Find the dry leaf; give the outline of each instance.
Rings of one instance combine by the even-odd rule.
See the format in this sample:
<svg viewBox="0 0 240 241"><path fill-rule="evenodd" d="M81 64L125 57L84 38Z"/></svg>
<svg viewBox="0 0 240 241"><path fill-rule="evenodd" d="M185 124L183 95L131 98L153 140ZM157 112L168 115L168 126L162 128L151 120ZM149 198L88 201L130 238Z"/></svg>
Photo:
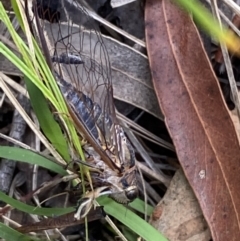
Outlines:
<svg viewBox="0 0 240 241"><path fill-rule="evenodd" d="M178 7L168 0L147 0L145 13L147 45L155 91L165 117L166 124L175 145L178 156L186 176L195 193L211 231L214 241L239 240L240 234L240 222L239 218L240 210L240 150L239 143L234 126L224 101L216 78L202 45L197 29L189 16Z"/></svg>
<svg viewBox="0 0 240 241"><path fill-rule="evenodd" d="M210 231L204 218L201 210L197 200L191 188L182 171L180 170L176 172L164 197L161 201L156 207L152 215L150 223L160 232L163 233L166 238L171 241L209 241L211 237Z"/></svg>

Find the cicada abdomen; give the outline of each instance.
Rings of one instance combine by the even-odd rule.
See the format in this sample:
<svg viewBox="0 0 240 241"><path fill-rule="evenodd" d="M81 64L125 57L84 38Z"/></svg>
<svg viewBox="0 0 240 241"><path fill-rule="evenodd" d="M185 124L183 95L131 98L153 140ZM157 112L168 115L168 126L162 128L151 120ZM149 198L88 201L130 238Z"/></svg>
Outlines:
<svg viewBox="0 0 240 241"><path fill-rule="evenodd" d="M125 204L131 202L137 197L138 191L136 183L136 173L134 149L128 140L122 128L117 121L113 99L110 63L103 39L95 24L94 20L90 18L87 10L78 0L59 0L53 12L53 6L57 1L46 0L38 1L35 13L39 13L39 17L47 15L47 21L43 19L42 24L48 45L48 50L53 66L53 71L62 93L74 117L73 120L79 123L81 127L80 131L89 142L83 147L91 157L88 161L97 168L103 170L102 172L92 173L92 177L94 186L101 189L95 197L103 194L107 194L117 202ZM81 205L84 206L89 201L85 198ZM52 17L50 13L54 13Z"/></svg>

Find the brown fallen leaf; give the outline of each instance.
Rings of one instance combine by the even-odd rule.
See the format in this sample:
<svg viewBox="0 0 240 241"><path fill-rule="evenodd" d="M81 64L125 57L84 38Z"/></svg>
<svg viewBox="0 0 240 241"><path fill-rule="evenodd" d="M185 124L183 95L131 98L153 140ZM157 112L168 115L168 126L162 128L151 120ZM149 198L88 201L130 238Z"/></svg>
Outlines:
<svg viewBox="0 0 240 241"><path fill-rule="evenodd" d="M210 231L204 218L201 210L197 200L191 188L182 171L183 170L178 170L175 174L166 193L163 198L160 202L155 208L152 215L150 222L153 226L163 234L168 240L175 241L209 241L211 237Z"/></svg>
<svg viewBox="0 0 240 241"><path fill-rule="evenodd" d="M165 116L166 124L176 148L177 153L185 174L194 191L210 229L214 241L239 240L240 236L240 156L240 147L234 126L221 94L217 80L205 52L197 30L190 17L178 7L168 0L146 0L145 18L147 46L154 86L160 106Z"/></svg>

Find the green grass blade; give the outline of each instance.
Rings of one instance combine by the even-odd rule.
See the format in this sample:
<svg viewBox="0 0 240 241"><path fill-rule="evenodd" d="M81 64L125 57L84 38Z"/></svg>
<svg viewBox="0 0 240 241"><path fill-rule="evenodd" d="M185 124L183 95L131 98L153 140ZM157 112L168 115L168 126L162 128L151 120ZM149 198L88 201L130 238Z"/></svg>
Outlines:
<svg viewBox="0 0 240 241"><path fill-rule="evenodd" d="M7 226L0 222L0 238L1 238L7 241L39 241L43 240L35 237L30 237L19 232L13 229L8 226Z"/></svg>
<svg viewBox="0 0 240 241"><path fill-rule="evenodd" d="M40 90L39 90L26 76L25 81L30 98L32 106L40 124L41 128L46 136L61 155L65 160L65 161L69 162L70 158L68 150L68 146L66 140L63 135L62 131L59 125L55 120L49 108L49 106L45 98Z"/></svg>
<svg viewBox="0 0 240 241"><path fill-rule="evenodd" d="M98 199L99 204L103 206L106 213L112 216L118 220L126 226L132 230L140 236L145 240L148 241L167 241L167 239L148 223L142 219L137 215L131 211L126 209L123 205L119 204L107 197L102 197Z"/></svg>
<svg viewBox="0 0 240 241"><path fill-rule="evenodd" d="M2 146L0 146L0 157L8 159L15 161L19 161L35 165L35 164L45 168L59 174L63 175L63 176L68 174L66 170L61 166L47 159L42 156L31 151L16 147Z"/></svg>
<svg viewBox="0 0 240 241"><path fill-rule="evenodd" d="M27 47L26 49L26 45L23 41L23 40L18 34L15 30L14 27L11 22L8 15L5 10L1 2L0 3L0 18L5 25L6 25L11 36L17 48L21 54L23 60L27 65L29 69L29 70L34 71L34 66L33 64L37 61L35 61L29 57L35 53L31 53Z"/></svg>
<svg viewBox="0 0 240 241"><path fill-rule="evenodd" d="M128 205L130 206L130 207L143 214L145 213L145 202L138 198L136 199ZM147 211L146 209L146 213L149 217L151 215L153 211L153 207L147 204L146 207Z"/></svg>
<svg viewBox="0 0 240 241"><path fill-rule="evenodd" d="M75 209L74 207L62 208L42 208L29 205L28 205L13 198L12 198L0 191L0 200L7 203L18 210L22 211L26 213L40 215L44 215L49 217L58 216L71 212L75 211Z"/></svg>
<svg viewBox="0 0 240 241"><path fill-rule="evenodd" d="M31 47L33 44L34 51L29 50L26 45L20 37L16 32L11 23L7 15L5 10L0 1L0 19L2 19L9 31L24 61L22 61L10 50L2 43L0 41L0 52L7 58L30 80L40 89L43 94L51 103L54 107L57 113L61 113L60 118L66 131L68 138L69 143L73 145L77 151L79 155L81 160L84 161L85 157L81 147L80 141L73 122L69 117L70 116L64 98L61 93L59 88L51 72L48 67L46 62L35 40L31 41ZM83 172L87 173L89 169L84 168L80 165L82 180L83 178ZM16 10L18 14L25 14L20 10ZM20 9L20 5L15 5L15 7ZM84 190L84 181L82 181L83 188Z"/></svg>
<svg viewBox="0 0 240 241"><path fill-rule="evenodd" d="M62 120L66 123L65 128L67 126L70 140L73 144L78 152L82 161L86 160L82 150L80 142L73 123L68 117L68 109L66 105L63 97L55 81L39 48L34 40L33 41L34 48L36 56L39 62L39 66L33 66L32 62L33 63L38 63L35 59L31 59L32 56L26 45L19 36L14 29L7 15L5 10L0 1L0 19L2 19L9 31L24 60L25 64L16 56L2 43L0 43L0 52L6 57L30 80L41 90L45 97L47 97L53 105L58 113L66 113L62 115ZM52 87L49 89L47 88L38 76L38 72L34 69L37 67L47 86ZM20 11L16 10L19 15Z"/></svg>
<svg viewBox="0 0 240 241"><path fill-rule="evenodd" d="M34 82L37 86L44 94L48 96L48 98L53 105L54 103L54 98L53 94L49 91L43 83L43 82L39 80L38 76L30 69L28 67L25 63L8 48L1 42L0 43L0 53L1 53L10 61L29 79ZM59 107L54 105L55 109L56 108Z"/></svg>
<svg viewBox="0 0 240 241"><path fill-rule="evenodd" d="M120 227L123 234L125 238L129 241L134 241L138 240L138 235L131 230L127 227L125 225L121 225L121 227Z"/></svg>
<svg viewBox="0 0 240 241"><path fill-rule="evenodd" d="M207 34L221 42L224 42L227 46L229 50L237 53L240 54L240 47L239 49L240 42L239 37L236 36L225 27L223 25L223 29L221 29L218 23L211 13L198 1L196 0L175 0L176 3L180 5L187 11L193 14L194 18L194 22L195 20L202 28Z"/></svg>

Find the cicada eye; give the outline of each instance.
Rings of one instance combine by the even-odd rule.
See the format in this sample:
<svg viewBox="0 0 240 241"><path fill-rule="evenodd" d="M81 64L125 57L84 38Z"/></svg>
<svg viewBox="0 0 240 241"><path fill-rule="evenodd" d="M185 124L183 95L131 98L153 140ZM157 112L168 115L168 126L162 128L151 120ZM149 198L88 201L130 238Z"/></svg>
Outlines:
<svg viewBox="0 0 240 241"><path fill-rule="evenodd" d="M133 186L129 187L129 188L125 190L125 194L127 198L129 201L130 202L131 202L137 198L138 194L138 190L136 186Z"/></svg>

